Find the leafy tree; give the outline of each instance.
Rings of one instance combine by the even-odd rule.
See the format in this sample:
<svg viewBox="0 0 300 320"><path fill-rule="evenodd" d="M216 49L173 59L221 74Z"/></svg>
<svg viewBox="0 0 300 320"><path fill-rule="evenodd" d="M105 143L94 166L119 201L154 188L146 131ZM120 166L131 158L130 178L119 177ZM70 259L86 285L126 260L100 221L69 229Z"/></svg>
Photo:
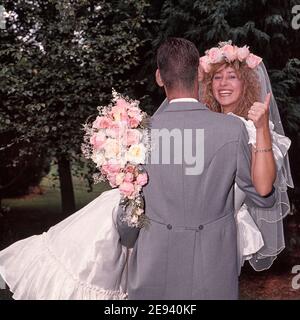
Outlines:
<svg viewBox="0 0 300 320"><path fill-rule="evenodd" d="M29 149L23 141L19 143L16 143L8 147L0 149L0 155L1 159L0 168L0 199L24 195L29 193L30 187L34 187L38 185L43 177L49 173L50 169L50 160L44 155L29 152ZM0 135L0 141L1 145L7 145L13 138L15 134L9 131ZM27 152L20 153L20 149L22 151L27 150ZM1 212L1 205L0 210Z"/></svg>
<svg viewBox="0 0 300 320"><path fill-rule="evenodd" d="M146 0L138 1L133 0L115 1L71 0L22 0L18 1L4 0L2 4L8 14L6 20L6 28L1 31L0 61L1 65L0 76L0 131L15 130L17 139L11 142L27 141L31 149L48 154L57 161L61 188L63 213L74 212L75 204L70 167L72 161L80 161L80 149L83 134L82 125L90 115L95 114L97 106L107 103L111 96L111 87L125 92L134 85L126 75L138 64L137 51L143 43L143 25L145 21L143 11L147 5Z"/></svg>

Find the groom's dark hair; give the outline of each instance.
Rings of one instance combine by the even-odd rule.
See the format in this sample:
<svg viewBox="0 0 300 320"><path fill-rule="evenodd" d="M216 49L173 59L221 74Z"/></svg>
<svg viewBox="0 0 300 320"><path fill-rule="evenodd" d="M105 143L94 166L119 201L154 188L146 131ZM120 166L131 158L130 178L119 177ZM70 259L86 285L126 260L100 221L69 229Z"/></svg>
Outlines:
<svg viewBox="0 0 300 320"><path fill-rule="evenodd" d="M191 42L185 39L181 38L169 38L161 44L158 50L157 55L157 65L163 82L166 87L170 89L173 89L179 86L189 89L193 86L198 73L199 59L199 53L195 45Z"/></svg>

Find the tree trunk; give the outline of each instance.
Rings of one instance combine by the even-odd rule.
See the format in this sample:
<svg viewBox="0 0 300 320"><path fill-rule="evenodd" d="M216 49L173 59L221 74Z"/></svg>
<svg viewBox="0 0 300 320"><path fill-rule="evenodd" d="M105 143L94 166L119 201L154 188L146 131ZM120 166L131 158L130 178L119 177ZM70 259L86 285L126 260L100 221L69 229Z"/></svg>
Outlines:
<svg viewBox="0 0 300 320"><path fill-rule="evenodd" d="M70 161L64 156L59 156L58 159L58 170L60 183L61 197L62 211L63 215L67 216L72 213L76 210L74 193L73 186L71 171Z"/></svg>

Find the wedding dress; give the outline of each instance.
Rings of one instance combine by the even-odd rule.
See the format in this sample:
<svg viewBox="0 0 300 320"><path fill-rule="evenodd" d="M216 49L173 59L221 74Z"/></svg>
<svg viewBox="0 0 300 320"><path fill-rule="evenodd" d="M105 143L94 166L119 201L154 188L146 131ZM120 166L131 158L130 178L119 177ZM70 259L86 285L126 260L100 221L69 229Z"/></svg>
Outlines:
<svg viewBox="0 0 300 320"><path fill-rule="evenodd" d="M126 299L127 263L129 251L120 244L118 232L116 228L116 208L119 204L120 196L118 188L103 193L83 208L51 228L46 232L40 235L36 235L17 242L0 252L0 273L3 278L13 293L13 298L19 300L104 300L111 300Z"/></svg>
<svg viewBox="0 0 300 320"><path fill-rule="evenodd" d="M120 196L118 188L103 193L83 208L66 219L51 228L46 232L40 235L36 235L17 242L0 252L0 273L12 292L14 299L53 300L85 300L126 299L127 273L127 263L131 252L120 244L119 236L116 226L116 209L119 204ZM250 214L244 202L244 193L235 185L235 203L238 240L238 253L239 269L243 265L244 261L250 258L263 247L268 246L268 242ZM273 142L273 147L277 168L280 169L290 144L290 139L271 130ZM249 143L255 143L256 130L252 122L241 118L244 122L249 134ZM283 248L275 251L277 255ZM270 122L270 130L274 127ZM282 220L275 223L282 224Z"/></svg>

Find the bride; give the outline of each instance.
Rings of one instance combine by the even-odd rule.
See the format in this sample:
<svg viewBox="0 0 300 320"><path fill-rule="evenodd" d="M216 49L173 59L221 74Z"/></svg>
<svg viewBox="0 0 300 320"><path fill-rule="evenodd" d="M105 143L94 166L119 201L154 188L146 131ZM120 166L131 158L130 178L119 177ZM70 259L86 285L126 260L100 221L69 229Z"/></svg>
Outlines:
<svg viewBox="0 0 300 320"><path fill-rule="evenodd" d="M103 193L96 199L80 210L42 234L33 236L17 242L0 252L0 273L12 292L14 299L35 299L42 300L51 299L55 300L60 299L90 300L95 299L127 299L127 262L130 257L130 250L120 244L116 223L116 212L120 199L119 189L113 189ZM239 249L241 266L244 259L249 259L256 268L260 270L270 267L273 261L284 246L282 226L282 219L289 211L286 185L292 186L287 151L291 142L284 135L276 103L272 95L270 106L270 125L273 151L277 166L277 174L276 187L278 205L273 209L248 208L243 205L244 195L237 189L235 198L236 218L239 234ZM267 92L272 92L268 76L262 63L252 70L257 74L257 82L260 92L260 101L264 101ZM202 87L201 98L206 99L212 82L207 79L218 78L204 63L203 67L205 74ZM245 122L249 135L251 144L257 143L255 121L241 119ZM213 96L212 100L222 108L216 112L226 112L226 105L219 101L217 96ZM233 67L234 63L226 63L224 68ZM165 106L164 102L156 113L161 112ZM239 94L236 101L241 101L244 96ZM232 108L231 112L235 113L238 109ZM252 158L252 168L256 167ZM213 109L212 105L206 101L209 107ZM249 107L257 101L255 98ZM272 171L270 175L272 180Z"/></svg>
<svg viewBox="0 0 300 320"><path fill-rule="evenodd" d="M213 111L239 117L245 123L249 136L249 142L252 146L252 157L251 176L256 190L263 190L264 184L273 183L274 175L277 176L275 183L277 204L271 209L264 209L256 207L248 207L244 204L245 195L235 184L235 215L238 233L238 250L239 270L247 259L251 265L257 271L269 269L278 254L285 248L283 225L283 219L290 211L289 200L287 194L287 186L293 187L287 152L291 143L290 139L284 136L284 131L281 123L277 105L273 95L269 77L261 58L250 53L249 48L245 46L241 48L231 45L231 42L220 43L219 48L212 48L206 52L205 56L200 58L200 62L203 72L203 80L201 84L201 100Z"/></svg>

